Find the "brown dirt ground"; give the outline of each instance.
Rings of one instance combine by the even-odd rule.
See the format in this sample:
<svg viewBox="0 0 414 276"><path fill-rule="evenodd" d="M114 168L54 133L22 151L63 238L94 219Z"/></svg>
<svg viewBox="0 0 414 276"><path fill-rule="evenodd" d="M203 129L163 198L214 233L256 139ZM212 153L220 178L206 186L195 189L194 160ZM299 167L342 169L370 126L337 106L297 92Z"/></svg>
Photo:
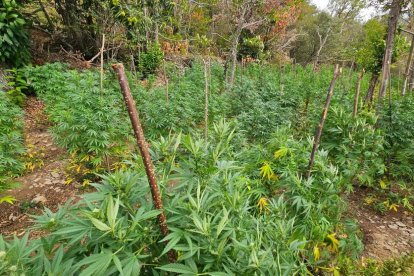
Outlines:
<svg viewBox="0 0 414 276"><path fill-rule="evenodd" d="M364 235L364 243L365 247L362 258L369 258L379 260L383 260L395 258L414 252L414 214L403 209L398 209L398 211L389 211L382 215L377 212L373 209L372 205L368 205L364 202L364 198L368 195L369 191L361 189L356 189L354 193L348 197L349 205L348 216L356 219Z"/></svg>
<svg viewBox="0 0 414 276"><path fill-rule="evenodd" d="M34 97L28 97L25 109L25 142L28 147L30 144L34 151L38 154L37 158L42 160L45 165L28 172L15 180L21 184L18 188L7 191L5 194L10 195L16 198L15 204L11 205L7 203L0 204L0 234L21 236L33 223L29 214L40 214L44 207L48 207L52 210L56 210L60 204L64 203L71 197L75 196L78 190L73 184L69 185L64 184L65 180L64 172L67 162L64 150L56 146L47 130L48 125L47 118L43 112L44 105ZM30 235L35 236L42 234L38 232L35 232ZM44 156L39 155L44 153Z"/></svg>

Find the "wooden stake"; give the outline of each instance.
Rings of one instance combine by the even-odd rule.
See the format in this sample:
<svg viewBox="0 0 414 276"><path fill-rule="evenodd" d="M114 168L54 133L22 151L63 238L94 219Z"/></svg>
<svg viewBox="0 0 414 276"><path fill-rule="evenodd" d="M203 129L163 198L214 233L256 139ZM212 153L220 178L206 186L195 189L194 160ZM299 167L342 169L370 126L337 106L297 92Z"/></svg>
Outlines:
<svg viewBox="0 0 414 276"><path fill-rule="evenodd" d="M205 139L207 142L208 136L208 117L209 91L208 72L208 68L207 63L208 62L203 59L204 65L204 69L205 87L205 106L204 110L205 128L204 133Z"/></svg>
<svg viewBox="0 0 414 276"><path fill-rule="evenodd" d="M125 73L123 64L120 63L111 65L117 76L128 112L137 142L145 168L152 196L152 199L156 209L162 210L158 218L161 232L164 237L168 235L169 231L165 214L164 214L162 202L156 179L153 165L143 131L135 103L131 94L127 78ZM176 262L176 257L175 253L172 249L168 254L170 262Z"/></svg>
<svg viewBox="0 0 414 276"><path fill-rule="evenodd" d="M168 78L166 73L165 60L163 60L163 71L165 84L166 102L169 103L169 83Z"/></svg>
<svg viewBox="0 0 414 276"><path fill-rule="evenodd" d="M101 63L100 70L100 81L101 95L103 92L103 84L104 68L103 70L104 62L104 58L103 58L105 43L105 34L103 34L102 39L102 44L100 54Z"/></svg>
<svg viewBox="0 0 414 276"><path fill-rule="evenodd" d="M327 114L330 104L334 89L335 84L340 72L338 63L335 68L334 75L329 87L326 99L325 105L322 112L321 119L315 134L313 144L313 148L311 153L307 170L306 175L307 178L309 178L311 174L311 172L313 165L315 156L320 140L325 120L326 120Z"/></svg>
<svg viewBox="0 0 414 276"><path fill-rule="evenodd" d="M364 73L364 71L363 71L359 74L356 86L356 90L354 99L354 103L352 117L355 118L357 114L358 110L359 100L360 91L361 81L363 77Z"/></svg>

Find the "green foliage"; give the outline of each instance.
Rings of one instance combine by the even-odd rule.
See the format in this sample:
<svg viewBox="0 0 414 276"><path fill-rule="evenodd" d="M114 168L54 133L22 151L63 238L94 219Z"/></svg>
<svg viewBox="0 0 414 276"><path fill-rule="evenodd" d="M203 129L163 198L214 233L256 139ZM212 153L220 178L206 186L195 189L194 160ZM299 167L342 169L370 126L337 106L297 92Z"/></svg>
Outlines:
<svg viewBox="0 0 414 276"><path fill-rule="evenodd" d="M123 155L127 150L127 143L130 136L130 129L127 118L123 108L121 93L114 90L114 86L109 83L105 83L105 89L101 92L98 73L93 71L81 73L74 70L60 71L66 67L60 64L54 64L35 68L28 67L26 71L30 76L30 82L40 98L45 101L48 106L47 111L49 118L54 124L51 130L58 145L67 148L72 157L71 170L86 177L93 177L94 172L99 172L105 169L110 170L108 157L116 158Z"/></svg>
<svg viewBox="0 0 414 276"><path fill-rule="evenodd" d="M159 44L150 44L152 45L148 45L147 50L146 52L140 54L139 61L139 69L143 75L145 77L146 77L151 74L154 74L161 64L163 60L164 55L161 49Z"/></svg>
<svg viewBox="0 0 414 276"><path fill-rule="evenodd" d="M329 154L333 162L338 165L346 178L351 182L356 181L360 184L370 186L374 185L380 177L384 175L386 168L384 162L384 137L381 131L376 128L377 118L375 114L366 111L360 112L356 118L352 118L352 114L341 108L332 108L329 115L330 117L325 127L325 131L322 146L330 151Z"/></svg>
<svg viewBox="0 0 414 276"><path fill-rule="evenodd" d="M21 155L25 151L23 143L22 133L23 129L23 115L21 109L12 103L5 94L4 92L0 91L0 193L9 187L10 182L10 178L17 176L25 168L21 160Z"/></svg>
<svg viewBox="0 0 414 276"><path fill-rule="evenodd" d="M22 16L18 11L18 6L15 0L1 0L0 5L0 61L8 63L14 66L21 66L29 62L30 56L28 48L29 44L28 35L25 29L26 23Z"/></svg>
<svg viewBox="0 0 414 276"><path fill-rule="evenodd" d="M245 38L241 46L240 53L245 56L249 56L257 59L262 57L262 56L264 49L264 44L260 36L254 36L256 37L249 38Z"/></svg>
<svg viewBox="0 0 414 276"><path fill-rule="evenodd" d="M20 265L18 269L32 275L46 273L69 273L67 275L94 275L98 274L151 275L166 272L218 275L243 273L248 275L255 274L278 275L305 274L315 270L319 266L329 266L337 254L347 247L348 239L336 237L342 209L333 207L341 206L340 188L336 170L332 167L326 167L326 154L318 154L317 163L321 170L309 181L298 178L298 168L304 167L305 156L310 144L297 142L291 139L286 129L278 133L270 143L270 148L289 147L289 153L275 157L272 163L274 170L281 174L280 183L275 183L274 189L287 189L285 194L270 193L262 189L261 180L247 175L243 166L244 158L239 159L237 133L231 124L221 121L215 125L211 135L211 142L207 142L196 134L184 137L172 136L153 148L158 168L172 165L171 170L165 171L160 181L171 234L161 239L156 217L160 212L154 210L149 197L149 189L142 165L136 162L131 163L133 169L117 172L103 177L102 183L93 185L97 191L83 196L83 200L74 205L68 204L54 213L48 210L36 218L38 224L34 227L51 231L48 237L32 241L25 250L30 253L35 247L38 253L28 258L17 255L7 256L7 265L1 272L5 272L16 263ZM171 249L177 252L179 261L175 264L169 264L165 254ZM314 256L313 246L320 246L321 255ZM12 241L3 247L9 247L19 241ZM168 152L160 150L167 147L172 150ZM173 181L178 185L168 186Z"/></svg>
<svg viewBox="0 0 414 276"><path fill-rule="evenodd" d="M250 65L239 75L232 90L223 92L223 70L214 62L211 71L209 106L210 119L208 140L203 137L204 97L204 71L201 63L195 61L191 67L179 72L168 63L166 70L169 80L168 101L165 88L154 84L147 86L130 77L130 83L149 143L162 194L170 231L167 237L162 238L155 218L159 213L153 209L140 155L131 155L131 129L115 77L108 72L101 92L98 72L69 70L65 65L57 64L25 69L38 96L46 102L48 116L54 124L52 131L58 143L70 150L76 161L72 164L75 172L94 180L95 173L121 168L110 175L100 175L103 182L92 184L97 190L74 206L66 205L55 213L49 210L36 217L37 227L51 232L47 238L35 241L29 246L37 246L39 253L22 264L35 275L45 272L91 275L97 274L114 275L185 273L215 275L220 273L278 275L337 272L342 262L357 258L363 248L356 223L344 218L346 203L342 195L355 184L371 186L385 191L381 209L388 210L398 205L410 206L411 198L391 194L391 188L383 189L385 177L400 177L412 163L410 155L399 156L412 142L410 121L412 106L411 100L393 102L390 109L386 106L377 114L362 109L354 119L351 115L352 101L348 83L357 76L352 72L344 73L338 81L310 179L304 178L312 145L311 138L318 123L332 73L332 68L321 68L318 74L307 68ZM166 254L171 248L178 253L177 264L168 264ZM105 168L107 157L118 165ZM403 179L412 179L408 170ZM408 186L404 193L410 194Z"/></svg>
<svg viewBox="0 0 414 276"><path fill-rule="evenodd" d="M386 155L386 160L389 167L389 174L396 179L404 179L410 182L414 180L414 172L413 168L414 160L414 156L412 151L414 146L414 130L410 121L414 113L414 108L412 107L413 99L408 97L401 100L394 100L391 105L385 104L381 114L381 119L379 123L380 127L384 130L385 138L385 142L384 146Z"/></svg>
<svg viewBox="0 0 414 276"><path fill-rule="evenodd" d="M7 94L11 101L15 104L21 107L23 107L25 103L26 98L26 94L23 92L27 91L28 86L27 81L22 71L18 69L14 68L16 69L7 70L10 75L6 78L10 81L8 81L7 85L11 88L7 90Z"/></svg>
<svg viewBox="0 0 414 276"><path fill-rule="evenodd" d="M386 30L386 26L377 19L370 19L363 27L363 31L364 37L360 41L357 46L356 56L356 60L359 65L366 70L373 73L379 74L381 70L382 64L385 48ZM400 55L407 49L408 45L404 37L399 34L395 38L392 58L392 62L395 62Z"/></svg>

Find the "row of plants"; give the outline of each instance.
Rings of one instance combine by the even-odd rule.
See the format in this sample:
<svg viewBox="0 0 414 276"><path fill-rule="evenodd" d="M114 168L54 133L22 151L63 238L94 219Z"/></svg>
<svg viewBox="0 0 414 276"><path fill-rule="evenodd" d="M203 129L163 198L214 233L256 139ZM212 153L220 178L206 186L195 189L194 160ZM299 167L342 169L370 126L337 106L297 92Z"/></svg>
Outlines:
<svg viewBox="0 0 414 276"><path fill-rule="evenodd" d="M23 135L23 113L20 107L14 104L4 92L0 90L0 194L14 185L13 178L17 176L25 169L25 165L22 159L25 149ZM0 196L0 203L6 201L12 203L13 199L8 196Z"/></svg>
<svg viewBox="0 0 414 276"><path fill-rule="evenodd" d="M61 146L68 148L73 157L73 170L75 174L92 176L96 172L110 171L115 163L130 154L130 129L117 84L111 70L105 71L104 88L100 88L98 71L72 71L65 65L57 63L39 67L27 67L24 72L29 76L30 84L47 104L49 116L54 125L52 131ZM208 110L210 122L221 117L237 118L239 129L243 130L250 143L261 143L280 127L289 126L293 131L294 139L306 139L312 135L319 119L321 109L332 74L330 66L315 72L310 67L290 66L279 68L269 65L251 64L237 73L237 82L232 90L228 91L224 83L222 66L213 62L207 79L210 89ZM346 71L341 76L336 86L320 147L329 152L329 158L341 171L348 182L381 189L380 183L394 183L395 178L408 184L414 177L412 168L414 163L411 149L414 141L410 115L414 111L410 98L393 98L391 104L385 103L375 110L364 109L362 98L359 103L360 111L356 117L352 116L354 89L352 83L357 77L356 72ZM164 78L161 85L157 84L158 80L151 78L145 83L130 76L130 84L142 118L147 138L156 139L171 132L188 132L195 128L204 128L204 94L205 80L202 63L195 61L190 68L184 68L181 73L173 64L167 64L165 73L170 79L167 86ZM367 88L369 76L365 76L361 86L363 91ZM405 196L404 201L413 200Z"/></svg>

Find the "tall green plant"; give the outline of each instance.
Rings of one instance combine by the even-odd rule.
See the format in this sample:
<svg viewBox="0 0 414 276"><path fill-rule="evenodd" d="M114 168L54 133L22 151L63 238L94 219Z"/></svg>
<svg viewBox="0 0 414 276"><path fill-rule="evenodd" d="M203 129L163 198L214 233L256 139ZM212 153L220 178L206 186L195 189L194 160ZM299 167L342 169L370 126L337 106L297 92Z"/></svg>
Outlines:
<svg viewBox="0 0 414 276"><path fill-rule="evenodd" d="M3 192L10 187L11 182L11 178L15 177L21 173L24 168L24 164L21 160L21 154L23 154L25 150L23 140L23 114L20 108L12 103L5 94L5 93L0 90L0 193Z"/></svg>
<svg viewBox="0 0 414 276"><path fill-rule="evenodd" d="M0 61L8 63L14 66L20 66L27 63L31 57L28 49L29 43L28 35L26 29L26 22L18 10L19 7L15 0L1 0L0 11Z"/></svg>

